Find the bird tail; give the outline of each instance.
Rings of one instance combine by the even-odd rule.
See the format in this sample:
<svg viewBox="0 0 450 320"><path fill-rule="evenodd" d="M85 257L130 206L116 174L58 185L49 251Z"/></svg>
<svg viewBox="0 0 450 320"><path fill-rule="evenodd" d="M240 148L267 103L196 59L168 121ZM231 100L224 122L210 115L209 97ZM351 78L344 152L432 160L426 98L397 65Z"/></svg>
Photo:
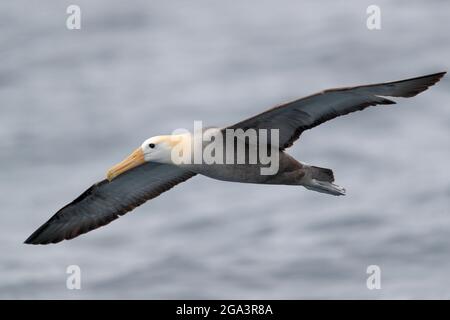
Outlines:
<svg viewBox="0 0 450 320"><path fill-rule="evenodd" d="M334 181L334 175L332 170L327 168L323 168L314 166L309 166L310 176L308 183L305 183L304 186L306 188L317 192L329 194L338 196L341 195L345 195L346 191L344 188L337 185L333 183Z"/></svg>
<svg viewBox="0 0 450 320"><path fill-rule="evenodd" d="M311 174L311 178L314 179L322 181L330 182L334 182L334 175L332 170L331 169L314 166L309 166L309 169Z"/></svg>

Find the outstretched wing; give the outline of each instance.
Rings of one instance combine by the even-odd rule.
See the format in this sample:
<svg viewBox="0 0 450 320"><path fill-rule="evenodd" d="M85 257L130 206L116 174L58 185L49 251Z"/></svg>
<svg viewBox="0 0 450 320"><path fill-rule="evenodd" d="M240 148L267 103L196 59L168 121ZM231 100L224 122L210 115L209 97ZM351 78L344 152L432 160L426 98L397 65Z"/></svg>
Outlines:
<svg viewBox="0 0 450 320"><path fill-rule="evenodd" d="M107 224L136 207L170 189L176 185L192 177L196 174L176 167L177 166L155 163L146 163L119 176L111 181L103 180L93 185L72 202L61 209L28 238L24 243L31 244L41 244L56 243L66 239L71 239L80 235Z"/></svg>
<svg viewBox="0 0 450 320"><path fill-rule="evenodd" d="M300 136L303 131L307 130L319 125L324 122L349 113L364 109L370 106L389 104L395 104L394 101L384 98L385 96L396 97L412 97L420 93L436 83L441 79L446 72L433 74L399 81L352 87L331 89L275 107L257 115L226 128L227 129L279 129L279 146L281 150L290 147Z"/></svg>

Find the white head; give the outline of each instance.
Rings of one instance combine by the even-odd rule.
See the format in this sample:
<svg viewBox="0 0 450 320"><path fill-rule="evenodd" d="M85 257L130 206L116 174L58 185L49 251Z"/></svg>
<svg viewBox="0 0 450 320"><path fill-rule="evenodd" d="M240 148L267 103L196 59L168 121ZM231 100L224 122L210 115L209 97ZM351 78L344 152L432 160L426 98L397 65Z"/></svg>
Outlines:
<svg viewBox="0 0 450 320"><path fill-rule="evenodd" d="M107 177L110 181L121 174L146 162L172 163L171 156L172 158L172 150L174 146L183 141L183 135L170 135L168 136L158 136L152 137L144 141L140 147L136 149L133 153L121 162L111 168L107 173Z"/></svg>
<svg viewBox="0 0 450 320"><path fill-rule="evenodd" d="M140 148L144 156L144 160L147 162L151 161L155 162L166 163L171 163L171 157L172 149L177 142L178 141L172 137L174 136L156 136L148 139L143 142Z"/></svg>

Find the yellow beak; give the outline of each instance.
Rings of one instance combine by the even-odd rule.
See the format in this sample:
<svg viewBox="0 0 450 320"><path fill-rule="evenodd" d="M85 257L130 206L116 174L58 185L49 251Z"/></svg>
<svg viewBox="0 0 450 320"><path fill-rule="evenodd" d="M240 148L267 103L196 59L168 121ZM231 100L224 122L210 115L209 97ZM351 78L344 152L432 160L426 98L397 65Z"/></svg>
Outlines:
<svg viewBox="0 0 450 320"><path fill-rule="evenodd" d="M144 163L145 162L144 155L144 154L141 148L138 148L129 156L126 159L109 169L107 173L107 179L110 181L117 177L118 176L123 173Z"/></svg>

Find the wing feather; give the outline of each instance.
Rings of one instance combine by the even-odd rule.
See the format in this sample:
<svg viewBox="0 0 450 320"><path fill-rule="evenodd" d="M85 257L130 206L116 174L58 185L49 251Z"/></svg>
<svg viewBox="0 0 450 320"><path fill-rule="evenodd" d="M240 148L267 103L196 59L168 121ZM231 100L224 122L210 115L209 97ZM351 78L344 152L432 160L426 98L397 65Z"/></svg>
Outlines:
<svg viewBox="0 0 450 320"><path fill-rule="evenodd" d="M319 125L324 122L349 113L365 109L370 106L381 105L395 104L395 102L386 98L386 96L395 97L412 97L422 92L439 81L446 72L433 74L399 81L352 87L330 89L278 106L226 128L224 129L241 129L245 130L250 128L257 129L279 129L279 135L280 137L279 146L281 150L290 147L299 138L303 131L307 130Z"/></svg>
<svg viewBox="0 0 450 320"><path fill-rule="evenodd" d="M24 243L31 244L43 244L54 243L73 238L109 223L147 201L154 198L178 184L190 178L196 174L171 165L152 163L146 163L123 174L111 181L103 180L93 185L70 203L61 209L28 238Z"/></svg>

